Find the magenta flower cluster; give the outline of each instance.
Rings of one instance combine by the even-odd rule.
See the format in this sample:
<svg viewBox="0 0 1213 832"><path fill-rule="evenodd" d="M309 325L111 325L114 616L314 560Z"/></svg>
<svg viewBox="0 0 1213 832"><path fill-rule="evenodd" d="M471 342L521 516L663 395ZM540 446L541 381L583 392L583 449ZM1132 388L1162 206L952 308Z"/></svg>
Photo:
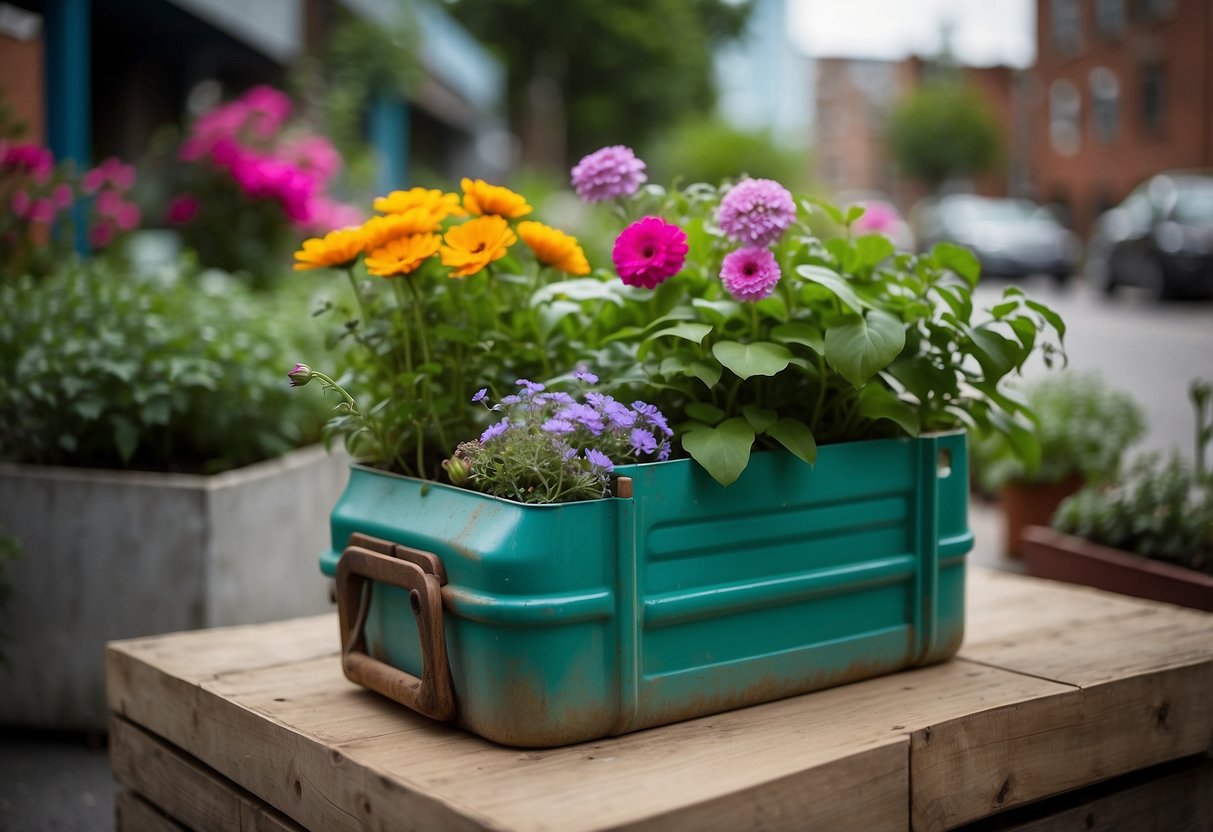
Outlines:
<svg viewBox="0 0 1213 832"><path fill-rule="evenodd" d="M617 273L625 284L651 289L680 271L684 265L689 249L685 232L679 227L658 217L648 216L630 225L617 237L612 254Z"/></svg>
<svg viewBox="0 0 1213 832"><path fill-rule="evenodd" d="M790 192L777 182L767 179L743 179L726 193L720 203L718 221L721 228L729 238L748 246L769 246L781 236L796 218L796 207Z"/></svg>
<svg viewBox="0 0 1213 832"><path fill-rule="evenodd" d="M268 86L257 86L232 102L214 108L195 121L179 151L180 159L189 162L206 162L229 176L248 199L274 201L297 228L309 234L360 222L362 216L353 208L335 201L327 194L331 181L341 167L340 155L326 138L287 125L292 109L290 99L280 91ZM170 204L170 220L178 224L189 221L198 208L196 203L181 195Z"/></svg>
<svg viewBox="0 0 1213 832"><path fill-rule="evenodd" d="M616 145L602 148L582 158L571 172L572 183L579 197L588 202L597 202L633 195L646 180L645 163L636 157L633 150L623 145Z"/></svg>

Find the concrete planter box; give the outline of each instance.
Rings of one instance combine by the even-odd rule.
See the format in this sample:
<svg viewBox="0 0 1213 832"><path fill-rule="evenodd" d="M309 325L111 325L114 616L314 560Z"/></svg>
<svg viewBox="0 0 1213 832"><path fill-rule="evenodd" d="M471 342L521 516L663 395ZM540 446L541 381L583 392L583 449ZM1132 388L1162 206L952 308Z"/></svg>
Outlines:
<svg viewBox="0 0 1213 832"><path fill-rule="evenodd" d="M1042 527L1036 526L1025 530L1023 538L1024 555L1029 573L1033 576L1079 584L1141 598L1165 602L1213 612L1213 576L1177 565L1147 558Z"/></svg>
<svg viewBox="0 0 1213 832"><path fill-rule="evenodd" d="M12 592L6 614L8 667L0 667L0 724L66 729L104 730L106 723L103 647L108 640L214 626L255 623L331 610L327 580L314 572L316 542L328 539L328 514L348 481L348 457L311 446L259 464L213 476L124 472L0 464L0 527L19 537L24 555L9 567Z"/></svg>

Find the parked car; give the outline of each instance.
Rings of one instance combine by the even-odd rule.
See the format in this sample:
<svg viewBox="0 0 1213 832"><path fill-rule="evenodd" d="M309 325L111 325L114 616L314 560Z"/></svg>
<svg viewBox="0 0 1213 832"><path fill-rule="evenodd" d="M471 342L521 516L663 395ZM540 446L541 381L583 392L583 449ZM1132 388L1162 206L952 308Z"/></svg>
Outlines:
<svg viewBox="0 0 1213 832"><path fill-rule="evenodd" d="M1047 208L1028 200L983 197L969 194L954 194L925 200L916 205L913 214L920 246L924 251L939 242L951 242L970 248L979 259L984 274L1005 277L1022 277L1033 274L1049 274L1059 283L1064 283L1074 271L1079 258L1080 246L1074 234L1065 228Z"/></svg>
<svg viewBox="0 0 1213 832"><path fill-rule="evenodd" d="M883 234L889 238L897 250L911 253L915 251L915 242L912 229L887 195L877 191L852 191L838 194L837 201L840 206L859 205L865 208L865 214L855 223L855 230L860 233L875 232Z"/></svg>
<svg viewBox="0 0 1213 832"><path fill-rule="evenodd" d="M1110 295L1121 285L1140 286L1157 300L1188 295L1213 296L1213 175L1208 173L1177 171L1159 174L1138 187L1118 206L1106 212L1098 219L1089 243L1086 275L1091 284Z"/></svg>

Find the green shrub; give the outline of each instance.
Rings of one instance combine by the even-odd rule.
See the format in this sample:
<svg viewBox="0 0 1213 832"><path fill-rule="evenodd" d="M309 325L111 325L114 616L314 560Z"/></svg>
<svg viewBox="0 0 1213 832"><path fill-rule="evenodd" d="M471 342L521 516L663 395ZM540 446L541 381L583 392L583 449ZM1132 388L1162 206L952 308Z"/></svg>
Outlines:
<svg viewBox="0 0 1213 832"><path fill-rule="evenodd" d="M1030 470L1016 454L1003 434L986 435L974 441L973 454L974 468L983 490L992 494L1009 482L1045 484L1059 482L1074 474L1086 481L1099 481L1115 477L1123 452L1143 436L1145 427L1143 411L1127 393L1110 389L1097 374L1066 372L1036 384L1024 393L1037 418L1035 434L1041 448L1041 463L1035 470Z"/></svg>
<svg viewBox="0 0 1213 832"><path fill-rule="evenodd" d="M322 403L292 395L280 368L303 349L317 349L306 325L306 298L296 289L270 296L257 296L223 273L198 273L187 264L176 274L154 278L136 277L102 259L66 262L45 279L20 278L0 286L0 431L0 459L25 463L212 473L275 456L318 437Z"/></svg>

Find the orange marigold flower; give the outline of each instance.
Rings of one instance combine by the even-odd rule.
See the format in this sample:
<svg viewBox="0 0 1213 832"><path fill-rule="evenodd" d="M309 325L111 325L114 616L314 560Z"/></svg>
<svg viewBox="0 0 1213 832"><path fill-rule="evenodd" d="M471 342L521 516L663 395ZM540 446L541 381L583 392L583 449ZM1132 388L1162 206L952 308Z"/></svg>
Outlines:
<svg viewBox="0 0 1213 832"><path fill-rule="evenodd" d="M402 214L419 209L423 210L433 217L436 224L441 222L450 216L463 216L467 213L460 204L460 195L452 193L445 193L440 190L416 187L406 191L393 191L388 196L375 198L373 205L375 210L385 214Z"/></svg>
<svg viewBox="0 0 1213 832"><path fill-rule="evenodd" d="M312 238L304 241L300 250L295 253L294 270L306 270L320 268L346 266L353 262L364 249L364 237L360 228L347 228L331 231L322 238Z"/></svg>
<svg viewBox="0 0 1213 832"><path fill-rule="evenodd" d="M387 277L412 273L427 259L433 256L439 249L441 240L438 235L431 233L423 233L389 240L381 247L371 252L365 262L368 272L375 275Z"/></svg>
<svg viewBox="0 0 1213 832"><path fill-rule="evenodd" d="M435 220L431 214L422 208L415 208L403 213L372 217L360 227L364 237L364 247L367 252L383 248L389 241L413 235L424 234L437 231L441 220Z"/></svg>
<svg viewBox="0 0 1213 832"><path fill-rule="evenodd" d="M445 245L440 250L441 261L444 265L452 267L451 277L464 277L476 274L490 263L505 256L510 246L517 242L517 237L503 217L490 215L473 219L449 229L444 236Z"/></svg>
<svg viewBox="0 0 1213 832"><path fill-rule="evenodd" d="M473 180L464 177L460 183L464 192L463 205L469 212L479 215L496 215L512 219L529 214L533 209L522 196L506 188L490 184L482 180Z"/></svg>
<svg viewBox="0 0 1213 832"><path fill-rule="evenodd" d="M563 232L538 222L525 221L518 224L518 234L534 254L537 260L541 263L572 275L589 275L590 267L583 250L575 238Z"/></svg>

